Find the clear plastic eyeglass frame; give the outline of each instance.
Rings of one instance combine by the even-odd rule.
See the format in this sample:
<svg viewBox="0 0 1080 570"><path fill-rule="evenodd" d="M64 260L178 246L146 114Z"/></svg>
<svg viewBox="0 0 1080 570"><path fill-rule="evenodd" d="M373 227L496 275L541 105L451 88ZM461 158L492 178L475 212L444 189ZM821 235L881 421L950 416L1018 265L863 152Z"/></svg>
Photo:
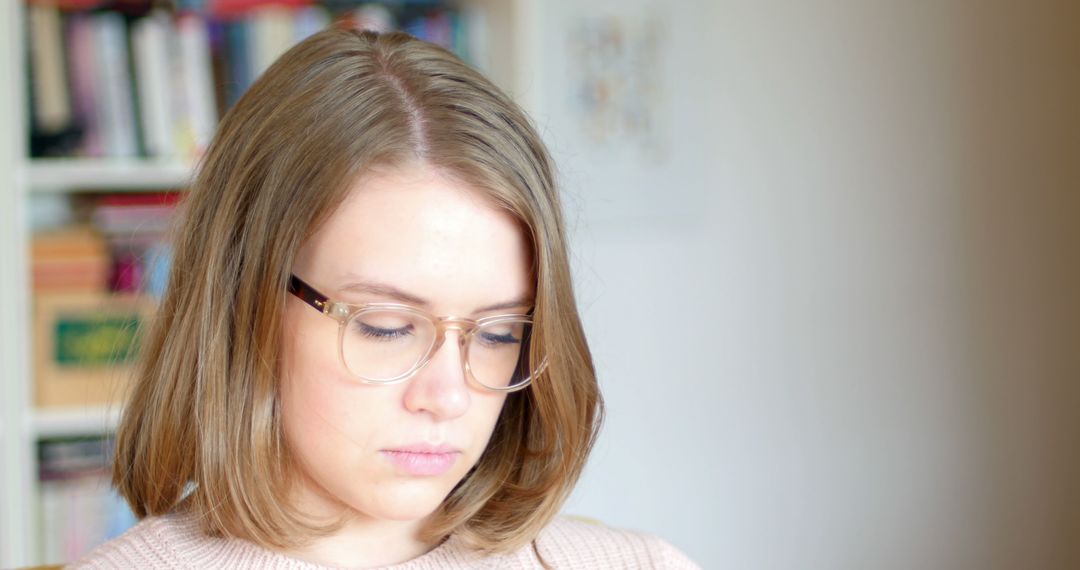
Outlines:
<svg viewBox="0 0 1080 570"><path fill-rule="evenodd" d="M476 320L450 316L436 316L413 306L394 303L376 303L352 304L331 300L295 275L291 275L287 291L310 306L339 323L338 346L338 356L342 367L360 382L376 385L389 385L406 381L426 366L444 342L446 331L452 329L459 331L459 350L461 350L465 375L475 385L494 392L514 392L525 388L546 369L547 361L546 355L524 380L506 387L490 386L480 381L472 371L468 352L474 332L481 326L511 321L522 321L523 315L496 315ZM380 309L403 311L427 319L432 323L435 333L433 341L427 351L408 371L388 379L372 379L357 374L347 366L344 350L346 329L350 320L361 312ZM528 324L532 324L531 319L524 319Z"/></svg>

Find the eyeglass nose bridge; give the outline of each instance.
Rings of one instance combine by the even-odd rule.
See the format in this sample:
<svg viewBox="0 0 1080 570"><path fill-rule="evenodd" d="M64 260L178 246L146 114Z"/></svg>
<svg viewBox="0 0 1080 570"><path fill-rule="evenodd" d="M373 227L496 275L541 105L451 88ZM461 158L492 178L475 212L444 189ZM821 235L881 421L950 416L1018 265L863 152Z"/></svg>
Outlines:
<svg viewBox="0 0 1080 570"><path fill-rule="evenodd" d="M477 326L475 321L463 316L436 316L431 318L435 329L435 337L431 343L431 347L412 371L409 376L413 376L429 364L439 349L443 348L443 344L446 340L446 330L458 330L458 348L461 352L461 370L467 378L471 373L469 366L469 340Z"/></svg>
<svg viewBox="0 0 1080 570"><path fill-rule="evenodd" d="M469 373L467 360L468 356L467 345L470 338L477 327L476 321L462 317L450 316L434 317L435 338L429 350L415 370L418 371L427 365L444 343L447 331L456 329L459 333L458 344L462 360L463 372Z"/></svg>

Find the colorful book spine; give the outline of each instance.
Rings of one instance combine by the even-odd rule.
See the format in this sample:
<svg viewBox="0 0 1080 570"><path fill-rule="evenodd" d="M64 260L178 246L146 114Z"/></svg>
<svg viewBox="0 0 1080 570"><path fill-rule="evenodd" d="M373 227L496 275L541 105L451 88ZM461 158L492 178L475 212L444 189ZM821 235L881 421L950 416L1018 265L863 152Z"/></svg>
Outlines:
<svg viewBox="0 0 1080 570"><path fill-rule="evenodd" d="M293 45L295 40L294 19L293 10L283 6L270 4L256 9L251 16L252 26L251 31L253 76L258 77L275 61Z"/></svg>
<svg viewBox="0 0 1080 570"><path fill-rule="evenodd" d="M294 44L334 23L384 31L399 28L470 58L476 47L459 12L439 2L404 2L364 3L347 0L287 0L268 2L261 0L177 0L171 10L116 3L116 10L104 10L94 1L67 0L63 3L33 2L28 8L31 97L28 102L32 119L31 148L32 156L147 157L192 161L208 147L220 115L239 98L261 73Z"/></svg>
<svg viewBox="0 0 1080 570"><path fill-rule="evenodd" d="M62 24L61 13L57 6L43 3L35 3L28 6L28 17L30 46L32 103L33 109L32 119L35 127L46 132L57 132L69 126L72 116L66 89L65 62L61 41L62 33Z"/></svg>
<svg viewBox="0 0 1080 570"><path fill-rule="evenodd" d="M96 64L93 16L87 14L77 13L69 17L67 31L67 51L70 68L72 99L76 120L82 131L82 138L75 154L91 157L100 157L104 155L101 133L99 107L101 96L101 87Z"/></svg>
<svg viewBox="0 0 1080 570"><path fill-rule="evenodd" d="M135 523L135 518L128 507L111 488L109 474L112 443L107 437L85 438L47 439L38 442L40 488L39 505L42 530L41 559L50 564L69 562L77 559L102 543L123 533Z"/></svg>
<svg viewBox="0 0 1080 570"><path fill-rule="evenodd" d="M170 80L171 60L170 56L172 24L169 14L161 10L156 10L148 16L137 20L131 25L131 40L135 66L135 77L144 134L144 148L147 155L154 157L171 157L177 155L174 114L175 106L172 100L173 87Z"/></svg>
<svg viewBox="0 0 1080 570"><path fill-rule="evenodd" d="M168 277L170 251L166 242L166 237L181 195L177 193L125 194L98 196L88 203L85 222L36 232L32 240L31 259L34 290L36 294L129 292L146 293L154 297L160 297Z"/></svg>
<svg viewBox="0 0 1080 570"><path fill-rule="evenodd" d="M204 18L196 14L182 14L177 21L182 85L178 86L183 92L187 110L185 128L180 131L186 134L187 148L192 150L188 153L191 158L200 155L208 145L217 123L217 115L213 85L209 30Z"/></svg>
<svg viewBox="0 0 1080 570"><path fill-rule="evenodd" d="M95 64L101 80L101 90L99 122L105 154L111 157L131 157L138 155L138 148L131 74L128 64L129 59L127 37L123 16L115 12L102 12L94 16Z"/></svg>

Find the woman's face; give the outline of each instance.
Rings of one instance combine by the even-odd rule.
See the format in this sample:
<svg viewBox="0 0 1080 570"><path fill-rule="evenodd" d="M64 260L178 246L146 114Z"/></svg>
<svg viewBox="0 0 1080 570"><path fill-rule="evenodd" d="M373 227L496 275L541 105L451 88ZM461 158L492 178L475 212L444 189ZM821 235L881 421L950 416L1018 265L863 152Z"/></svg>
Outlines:
<svg viewBox="0 0 1080 570"><path fill-rule="evenodd" d="M389 385L370 385L357 382L342 365L337 350L339 324L290 294L284 319L283 376L280 395L283 427L299 471L298 507L312 515L349 514L364 520L416 521L432 513L479 458L485 448L505 400L505 394L487 391L465 380L457 330L447 330L445 341L425 367L405 382ZM376 172L355 182L345 202L299 251L293 273L331 299L350 303L387 302L412 304L440 317L450 315L475 319L495 313L477 312L479 308L532 297L529 250L521 230L510 215L491 206L477 192L424 166ZM425 445L453 448L448 469L409 468L413 456L394 450ZM500 310L496 314L528 312L529 304Z"/></svg>

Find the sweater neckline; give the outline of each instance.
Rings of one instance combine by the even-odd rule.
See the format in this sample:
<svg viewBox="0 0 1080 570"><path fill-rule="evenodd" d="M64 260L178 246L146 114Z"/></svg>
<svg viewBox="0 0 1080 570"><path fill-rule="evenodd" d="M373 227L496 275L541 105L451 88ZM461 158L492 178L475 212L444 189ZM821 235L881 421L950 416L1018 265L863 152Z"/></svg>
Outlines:
<svg viewBox="0 0 1080 570"><path fill-rule="evenodd" d="M407 570L435 559L444 558L450 550L450 542L453 537L448 537L429 551L408 560L391 565L371 566L360 567L356 566L342 566L328 565L300 558L293 555L268 549L248 540L243 540L244 546L256 556L267 556L283 562L287 561L289 565L306 570Z"/></svg>
<svg viewBox="0 0 1080 570"><path fill-rule="evenodd" d="M176 546L201 538L213 542L212 552L227 558L239 554L261 565L284 567L297 570L408 570L419 567L429 567L431 562L445 561L449 559L465 559L470 558L456 535L451 535L430 550L416 557L396 564L373 567L332 566L296 557L289 554L271 550L249 540L238 538L213 538L204 536L198 523L189 512L174 512L165 516L166 529L173 540L166 541ZM200 562L210 562L205 557ZM176 549L175 554L179 553L182 549Z"/></svg>

